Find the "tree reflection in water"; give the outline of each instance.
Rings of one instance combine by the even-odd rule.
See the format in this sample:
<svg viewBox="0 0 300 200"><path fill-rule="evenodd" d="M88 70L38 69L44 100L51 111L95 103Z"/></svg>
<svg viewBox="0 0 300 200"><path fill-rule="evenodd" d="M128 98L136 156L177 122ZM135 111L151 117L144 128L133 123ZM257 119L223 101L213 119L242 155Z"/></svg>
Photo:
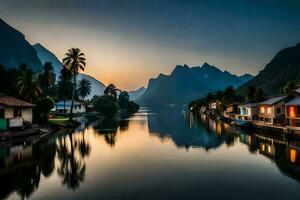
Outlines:
<svg viewBox="0 0 300 200"><path fill-rule="evenodd" d="M84 181L86 166L83 158L90 150L89 146L84 139L80 140L81 144L79 146L77 140L74 140L73 134L74 130L66 130L67 134L66 134L59 138L58 147L57 149L58 157L60 161L60 165L57 170L58 174L62 177L62 184L73 190L74 190L79 187L80 183L80 182ZM81 147L80 146L84 146L86 148L82 151ZM66 137L70 140L68 144L67 141ZM81 156L76 156L76 155L80 155Z"/></svg>
<svg viewBox="0 0 300 200"><path fill-rule="evenodd" d="M125 120L119 120L118 118L114 117L106 117L101 120L100 120L96 126L94 126L94 129L98 131L96 132L105 138L106 143L112 147L114 147L116 143L117 135L117 131L119 127L120 132L125 131L128 129L129 121L124 119Z"/></svg>

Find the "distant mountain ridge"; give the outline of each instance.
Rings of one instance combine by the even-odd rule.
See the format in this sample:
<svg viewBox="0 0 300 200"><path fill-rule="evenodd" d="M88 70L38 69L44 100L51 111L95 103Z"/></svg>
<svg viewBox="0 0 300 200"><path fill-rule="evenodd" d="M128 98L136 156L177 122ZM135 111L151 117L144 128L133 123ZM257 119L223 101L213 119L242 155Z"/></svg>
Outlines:
<svg viewBox="0 0 300 200"><path fill-rule="evenodd" d="M140 87L139 89L131 91L128 92L130 99L130 100L134 101L136 100L142 96L146 90L146 88L144 87Z"/></svg>
<svg viewBox="0 0 300 200"><path fill-rule="evenodd" d="M26 40L24 35L10 26L1 19L0 20L0 64L4 65L7 68L15 68L19 67L22 63L26 64L35 71L37 71L41 69L42 68L42 64L38 57L38 56L35 50Z"/></svg>
<svg viewBox="0 0 300 200"><path fill-rule="evenodd" d="M247 88L250 86L254 86L254 87L263 89L267 95L277 95L281 93L283 88L288 81L296 80L300 81L300 42L297 45L290 47L284 49L278 52L272 60L266 65L264 69L260 71L258 75L240 87L237 91L242 94L246 92Z"/></svg>
<svg viewBox="0 0 300 200"><path fill-rule="evenodd" d="M170 75L160 74L156 79L150 79L148 85L147 89L143 95L137 100L140 104L147 105L179 104L187 103L191 100L201 97L205 95L209 92L215 91L219 89L221 90L231 85L236 88L245 83L243 79L226 71L222 71L216 67L208 64L209 63L205 63L200 67L190 67L186 65L177 65L174 69Z"/></svg>
<svg viewBox="0 0 300 200"><path fill-rule="evenodd" d="M56 74L57 79L59 78L61 69L62 69L62 65L61 63L55 55L49 50L42 45L38 43L33 46L37 52L39 57L43 64L46 62L51 62L54 68L54 70ZM92 76L80 73L79 73L77 77L77 81L79 81L82 79L86 79L90 81L91 83L91 93L85 98L90 99L95 95L102 95L104 91L106 86L104 84L93 77Z"/></svg>

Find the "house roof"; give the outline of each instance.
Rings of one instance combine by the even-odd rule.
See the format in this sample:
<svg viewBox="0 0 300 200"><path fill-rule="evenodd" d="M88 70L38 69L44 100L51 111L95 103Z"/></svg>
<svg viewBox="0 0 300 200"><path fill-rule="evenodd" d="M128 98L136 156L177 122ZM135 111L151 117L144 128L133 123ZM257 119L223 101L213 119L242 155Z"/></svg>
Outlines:
<svg viewBox="0 0 300 200"><path fill-rule="evenodd" d="M255 107L256 107L259 105L255 103L248 103L246 104L238 105L241 107L252 107L250 108Z"/></svg>
<svg viewBox="0 0 300 200"><path fill-rule="evenodd" d="M57 102L54 104L58 106L59 105L71 105L72 100L71 102L71 100L68 100L64 101L62 100ZM74 100L74 105L85 105L85 102L76 100Z"/></svg>
<svg viewBox="0 0 300 200"><path fill-rule="evenodd" d="M274 97L270 98L265 101L259 103L259 105L272 105L277 103L285 99L287 96L281 96L277 97Z"/></svg>
<svg viewBox="0 0 300 200"><path fill-rule="evenodd" d="M299 94L300 94L300 88L296 89L294 91Z"/></svg>
<svg viewBox="0 0 300 200"><path fill-rule="evenodd" d="M24 101L11 96L7 96L2 94L0 94L0 104L8 107L31 107L35 106L35 105Z"/></svg>
<svg viewBox="0 0 300 200"><path fill-rule="evenodd" d="M297 97L285 103L285 105L300 105L300 97Z"/></svg>

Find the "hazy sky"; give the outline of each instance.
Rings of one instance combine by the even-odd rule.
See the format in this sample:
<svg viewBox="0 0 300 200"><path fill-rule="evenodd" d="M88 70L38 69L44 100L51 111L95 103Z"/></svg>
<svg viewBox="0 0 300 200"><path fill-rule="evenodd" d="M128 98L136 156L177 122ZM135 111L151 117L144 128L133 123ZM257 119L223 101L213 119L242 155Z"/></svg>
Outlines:
<svg viewBox="0 0 300 200"><path fill-rule="evenodd" d="M187 64L191 66L197 66L207 62L220 68L237 74L250 73L255 75L282 48L294 45L300 41L300 0L289 1L263 0L259 1L251 0L223 0L217 1L165 0L60 0L0 0L0 17L25 35L28 41L33 44L39 42L57 55L60 60L69 47L79 47L86 53L87 61L87 68L85 73L92 75L106 84L112 82L122 89L134 89L140 86L146 86L150 77L155 77L160 73L170 73L176 64Z"/></svg>

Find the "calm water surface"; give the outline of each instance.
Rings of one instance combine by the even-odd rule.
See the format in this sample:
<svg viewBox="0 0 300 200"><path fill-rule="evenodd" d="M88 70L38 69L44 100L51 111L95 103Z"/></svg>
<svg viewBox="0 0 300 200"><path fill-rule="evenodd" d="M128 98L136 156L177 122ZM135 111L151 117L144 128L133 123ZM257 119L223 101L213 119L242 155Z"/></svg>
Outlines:
<svg viewBox="0 0 300 200"><path fill-rule="evenodd" d="M33 144L22 144L11 146L0 146L0 178L1 182L0 199L67 199L235 199L300 199L300 142L294 141L287 141L278 136L274 138L274 133L244 133L224 124L188 114L176 107L166 108L142 108L139 113L119 124L113 121L105 122L111 126L119 126L114 130L107 130L108 126L95 122L84 125L75 131L67 130L63 133L58 133L48 138Z"/></svg>

